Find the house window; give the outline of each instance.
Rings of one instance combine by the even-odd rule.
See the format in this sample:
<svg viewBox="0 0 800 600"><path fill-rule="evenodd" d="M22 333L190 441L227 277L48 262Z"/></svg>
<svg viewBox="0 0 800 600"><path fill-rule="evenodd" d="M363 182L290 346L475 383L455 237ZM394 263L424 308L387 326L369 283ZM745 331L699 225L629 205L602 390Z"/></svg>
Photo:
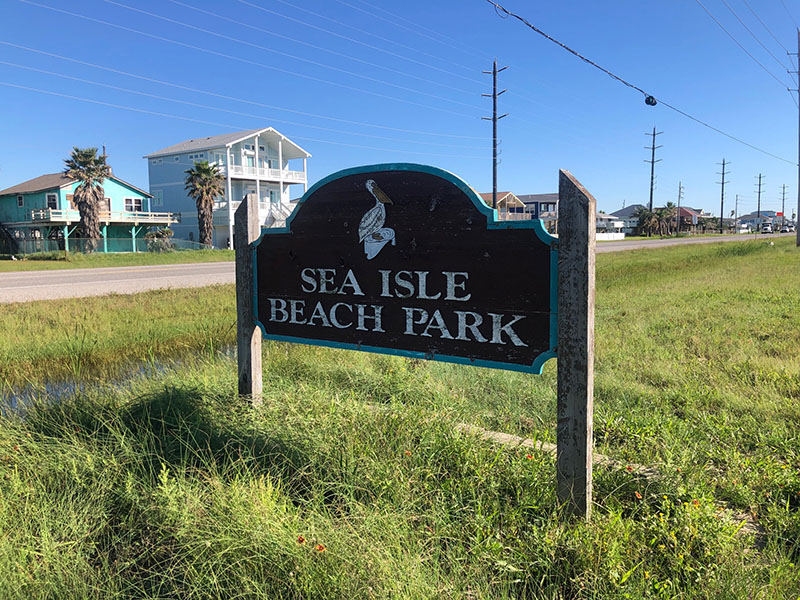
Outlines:
<svg viewBox="0 0 800 600"><path fill-rule="evenodd" d="M142 198L125 198L124 200L125 212L142 212Z"/></svg>
<svg viewBox="0 0 800 600"><path fill-rule="evenodd" d="M221 166L225 164L225 155L220 153L215 153L214 156L214 160L217 165Z"/></svg>
<svg viewBox="0 0 800 600"><path fill-rule="evenodd" d="M255 160L253 156L247 156L246 159L246 166L251 167L255 167Z"/></svg>
<svg viewBox="0 0 800 600"><path fill-rule="evenodd" d="M246 150L252 151L253 149L253 145L251 144L244 144L243 147Z"/></svg>
<svg viewBox="0 0 800 600"><path fill-rule="evenodd" d="M189 241L193 241L194 239L194 235L192 231L190 231L188 235L189 235Z"/></svg>
<svg viewBox="0 0 800 600"><path fill-rule="evenodd" d="M57 194L53 193L48 193L46 196L47 208L53 210L57 209Z"/></svg>
<svg viewBox="0 0 800 600"><path fill-rule="evenodd" d="M111 200L109 197L105 197L103 202L101 205L101 210L111 213Z"/></svg>
<svg viewBox="0 0 800 600"><path fill-rule="evenodd" d="M163 207L163 190L156 190L152 193L154 194L152 202L153 206L159 207Z"/></svg>
<svg viewBox="0 0 800 600"><path fill-rule="evenodd" d="M270 200L270 202L274 203L278 203L279 201L279 195L277 190L270 190L269 194Z"/></svg>
<svg viewBox="0 0 800 600"><path fill-rule="evenodd" d="M18 195L17 198L18 207L23 207L24 205L24 196L22 195Z"/></svg>
<svg viewBox="0 0 800 600"><path fill-rule="evenodd" d="M259 147L259 151L261 152L265 152L265 147L260 145Z"/></svg>

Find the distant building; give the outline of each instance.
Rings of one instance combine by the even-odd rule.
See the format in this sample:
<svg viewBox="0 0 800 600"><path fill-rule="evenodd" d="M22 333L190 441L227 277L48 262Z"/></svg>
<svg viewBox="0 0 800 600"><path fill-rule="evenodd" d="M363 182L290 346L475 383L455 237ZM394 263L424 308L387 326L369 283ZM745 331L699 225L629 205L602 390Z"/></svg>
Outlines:
<svg viewBox="0 0 800 600"><path fill-rule="evenodd" d="M60 172L42 175L0 191L0 223L17 242L40 240L58 240L58 248L69 250L70 237L75 238L80 216L74 202L74 194L79 182ZM164 212L151 212L153 197L148 193L114 176L104 178L102 186L104 199L99 212L102 239L98 251L131 251L135 249L137 237L141 238L145 229L154 226L171 226L179 220L176 215ZM40 250L48 250L52 247L42 244Z"/></svg>
<svg viewBox="0 0 800 600"><path fill-rule="evenodd" d="M558 193L548 193L544 194L529 194L516 196L525 204L527 214L533 215L530 218L537 218L541 219L546 230L552 233L557 233L558 207Z"/></svg>
<svg viewBox="0 0 800 600"><path fill-rule="evenodd" d="M639 211L648 208L641 204L633 204L613 212L609 214L623 220L623 232L627 234L636 235L639 233L639 219L637 215Z"/></svg>
<svg viewBox="0 0 800 600"><path fill-rule="evenodd" d="M760 213L754 212L740 216L737 220L739 224L748 226L753 230L759 231L762 225L768 223L772 225L775 221L777 216L775 211L762 210Z"/></svg>
<svg viewBox="0 0 800 600"><path fill-rule="evenodd" d="M246 194L255 193L259 200L259 220L263 226L281 226L295 208L290 202L292 185L301 185L307 191L307 159L312 155L271 127L187 140L146 155L148 162L150 192L153 196L153 206L182 213L181 223L173 228L177 238L196 240L199 234L196 205L185 190L185 171L193 167L195 163L205 161L216 164L226 180L225 193L214 205L213 218L213 242L216 247L231 247L233 236L233 213Z"/></svg>

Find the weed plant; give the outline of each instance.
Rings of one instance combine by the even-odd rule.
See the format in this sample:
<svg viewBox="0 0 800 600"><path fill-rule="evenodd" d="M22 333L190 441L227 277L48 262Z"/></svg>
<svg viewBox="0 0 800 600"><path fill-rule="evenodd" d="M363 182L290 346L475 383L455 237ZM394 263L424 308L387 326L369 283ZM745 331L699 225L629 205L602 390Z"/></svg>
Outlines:
<svg viewBox="0 0 800 600"><path fill-rule="evenodd" d="M800 327L800 255L790 242L777 239L773 247L760 241L598 255L595 415L596 451L617 461L595 466L593 518L589 523L566 521L557 507L553 456L524 449L497 446L457 431L456 424L467 423L552 442L555 428L555 362L548 363L542 377L298 345L264 343L264 405L254 410L235 396L235 361L198 350L171 371L119 387L101 386L55 403L46 397L0 419L0 598L598 598L731 598L796 599L800 594ZM97 367L95 347L86 344L85 377ZM216 288L182 300L202 303L203 294L231 294L229 288ZM159 302L183 314L171 291ZM744 523L743 513L762 528L756 536ZM635 466L653 467L658 476L644 477ZM97 340L119 337L112 326ZM188 315L184 327L204 331Z"/></svg>

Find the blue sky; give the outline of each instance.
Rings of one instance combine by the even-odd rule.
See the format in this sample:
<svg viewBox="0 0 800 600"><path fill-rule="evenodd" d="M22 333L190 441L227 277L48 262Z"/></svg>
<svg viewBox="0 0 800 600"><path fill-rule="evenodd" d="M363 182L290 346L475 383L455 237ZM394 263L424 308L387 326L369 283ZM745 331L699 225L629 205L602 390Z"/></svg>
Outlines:
<svg viewBox="0 0 800 600"><path fill-rule="evenodd" d="M491 114L491 77L482 74L496 57L500 66L510 66L500 77L500 87L509 89L500 99L502 152L498 188L524 194L556 191L558 168L568 169L596 196L600 208L611 212L624 204L647 203L649 192L649 130L658 129L656 206L677 199L679 180L685 188L684 204L720 213L719 161L730 163L724 213L728 216L739 193L739 214L756 209L755 176L763 173L762 209L780 210L781 184L787 184L787 214L797 205L797 109L786 87L793 86L787 49L796 52L800 2L789 0L702 0L702 4L753 57L749 56L704 11L699 0L618 1L564 0L557 2L500 1L508 9L657 98L785 161L763 154L708 129L662 105L647 107L639 94L549 42L513 18L501 18L486 0L387 2L383 0L85 0L0 0L4 26L0 35L0 189L41 174L60 170L72 146L106 146L115 174L139 186L147 188L146 154L186 139L271 125L309 151L310 184L342 168L385 162L415 162L439 166L460 176L481 193L491 191L491 123L480 118Z"/></svg>

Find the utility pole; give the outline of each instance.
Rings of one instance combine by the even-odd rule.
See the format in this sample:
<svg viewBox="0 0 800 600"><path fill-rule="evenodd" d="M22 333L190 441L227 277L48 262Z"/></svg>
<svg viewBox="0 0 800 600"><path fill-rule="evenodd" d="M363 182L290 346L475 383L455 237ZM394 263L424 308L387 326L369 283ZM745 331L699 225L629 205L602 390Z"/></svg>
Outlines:
<svg viewBox="0 0 800 600"><path fill-rule="evenodd" d="M761 203L762 181L762 174L758 174L757 193L757 216L758 230L761 230L762 226L761 219Z"/></svg>
<svg viewBox="0 0 800 600"><path fill-rule="evenodd" d="M800 105L798 108L798 179L797 202L797 215L800 216ZM798 70L798 94L800 97L800 27L797 30L797 37L798 43L797 48ZM795 222L796 236L796 247L800 247L800 227L797 227Z"/></svg>
<svg viewBox="0 0 800 600"><path fill-rule="evenodd" d="M734 227L736 227L738 220L738 208L739 194L736 194L735 201L734 222Z"/></svg>
<svg viewBox="0 0 800 600"><path fill-rule="evenodd" d="M664 146L662 145L656 146L656 136L661 134L664 132L656 132L656 128L654 126L652 133L646 133L644 134L652 136L652 146L644 148L651 150L651 159L643 162L649 162L651 166L650 197L649 198L649 212L653 212L653 199L655 179L654 176L654 166L656 162L660 162L661 159L655 160L655 150Z"/></svg>
<svg viewBox="0 0 800 600"><path fill-rule="evenodd" d="M679 181L679 187L677 200L676 221L676 233L680 234L680 209L681 201L683 197L683 193L682 182Z"/></svg>
<svg viewBox="0 0 800 600"><path fill-rule="evenodd" d="M508 113L498 116L497 111L497 98L508 90L505 89L499 92L497 90L497 75L509 67L507 66L498 69L496 58L493 62L493 67L492 71L483 71L484 74L491 74L493 81L493 90L492 94L482 94L483 97L491 97L493 104L493 113L491 118L487 117L482 117L483 120L491 120L493 124L493 157L492 162L493 176L492 208L497 209L497 179L498 149L497 126L499 120L507 116Z"/></svg>
<svg viewBox="0 0 800 600"><path fill-rule="evenodd" d="M785 224L785 208L786 188L786 184L782 184L782 199L781 222L781 226L782 228Z"/></svg>
<svg viewBox="0 0 800 600"><path fill-rule="evenodd" d="M723 227L724 205L724 189L727 182L725 181L726 171L726 161L723 157L722 165L721 180L719 183L721 183L721 198L720 217L719 226L720 234L724 233L723 232Z"/></svg>

